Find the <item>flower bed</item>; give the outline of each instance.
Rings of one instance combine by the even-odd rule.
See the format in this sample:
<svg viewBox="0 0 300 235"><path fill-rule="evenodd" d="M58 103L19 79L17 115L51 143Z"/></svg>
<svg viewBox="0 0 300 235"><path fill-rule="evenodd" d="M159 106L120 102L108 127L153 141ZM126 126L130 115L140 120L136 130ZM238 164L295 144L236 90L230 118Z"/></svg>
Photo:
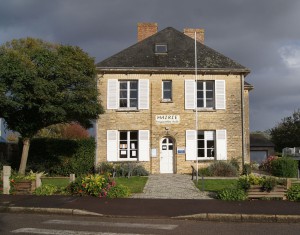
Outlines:
<svg viewBox="0 0 300 235"><path fill-rule="evenodd" d="M36 183L35 181L27 180L23 180L13 181L12 179L11 184L12 189L11 187L12 194L19 195L25 195L32 194L36 188Z"/></svg>

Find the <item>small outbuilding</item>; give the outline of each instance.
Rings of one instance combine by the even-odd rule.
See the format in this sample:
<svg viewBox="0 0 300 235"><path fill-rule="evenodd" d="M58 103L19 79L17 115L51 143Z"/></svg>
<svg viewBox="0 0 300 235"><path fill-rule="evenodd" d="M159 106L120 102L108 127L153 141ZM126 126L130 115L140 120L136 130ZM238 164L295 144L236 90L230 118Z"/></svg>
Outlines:
<svg viewBox="0 0 300 235"><path fill-rule="evenodd" d="M250 134L250 161L260 163L267 159L268 156L276 154L274 149L275 145L267 138L264 135L260 134Z"/></svg>

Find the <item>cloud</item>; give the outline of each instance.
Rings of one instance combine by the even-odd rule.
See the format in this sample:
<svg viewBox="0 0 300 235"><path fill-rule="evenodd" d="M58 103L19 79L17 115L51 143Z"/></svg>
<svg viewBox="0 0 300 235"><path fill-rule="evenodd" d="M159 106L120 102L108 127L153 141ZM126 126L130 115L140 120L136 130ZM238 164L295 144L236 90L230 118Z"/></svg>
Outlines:
<svg viewBox="0 0 300 235"><path fill-rule="evenodd" d="M288 68L300 68L300 45L298 44L294 45L286 45L281 47L278 51L282 59Z"/></svg>
<svg viewBox="0 0 300 235"><path fill-rule="evenodd" d="M137 42L136 27L138 22L157 22L160 30L169 26L173 27L181 31L186 27L196 28L201 27L205 29L205 44L252 70L245 80L254 85L254 90L250 92L251 130L264 130L270 128L283 117L291 114L299 103L300 44L298 42L300 35L300 30L297 30L300 20L300 0L283 1L279 0L268 1L264 0L183 0L115 0L111 1L83 0L12 0L0 2L0 43L16 38L31 36L54 42L79 46L96 58L96 63L128 47Z"/></svg>

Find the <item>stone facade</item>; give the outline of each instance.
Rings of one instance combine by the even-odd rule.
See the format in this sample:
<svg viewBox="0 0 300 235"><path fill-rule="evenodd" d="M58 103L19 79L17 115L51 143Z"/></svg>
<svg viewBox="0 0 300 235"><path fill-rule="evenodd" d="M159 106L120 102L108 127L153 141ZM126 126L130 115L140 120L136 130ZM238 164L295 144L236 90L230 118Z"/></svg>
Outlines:
<svg viewBox="0 0 300 235"><path fill-rule="evenodd" d="M104 114L100 116L97 125L97 163L107 161L107 130L150 130L150 150L156 150L156 156L150 156L150 161L141 163L152 173L160 173L160 145L162 137L169 137L174 140L173 161L173 173L191 173L191 165L195 165L195 161L186 160L186 154L177 154L177 148L186 148L186 130L191 130L195 129L195 110L185 110L185 80L191 80L195 79L195 75L191 74L149 74L142 73L130 74L119 74L115 73L107 74L98 74L98 88L103 107L107 107L107 83L108 79L127 80L145 79L149 80L149 88L150 106L148 110L120 111L122 110L106 110ZM226 88L226 110L198 110L198 130L214 130L223 129L227 131L227 159L237 158L241 163L242 151L242 124L241 75L198 75L198 80L225 80ZM245 161L249 162L249 133L248 90L244 90L245 116L245 132L246 152ZM162 80L171 80L173 85L173 98L171 102L164 102L162 99ZM178 115L180 118L180 124L161 124L156 122L155 115ZM204 166L211 162L211 161L199 161L199 167Z"/></svg>

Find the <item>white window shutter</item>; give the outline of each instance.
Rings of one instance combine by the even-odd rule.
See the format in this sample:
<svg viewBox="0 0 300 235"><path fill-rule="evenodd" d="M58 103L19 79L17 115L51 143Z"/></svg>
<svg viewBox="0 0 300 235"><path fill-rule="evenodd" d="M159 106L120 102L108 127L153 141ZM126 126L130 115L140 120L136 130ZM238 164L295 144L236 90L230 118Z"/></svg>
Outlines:
<svg viewBox="0 0 300 235"><path fill-rule="evenodd" d="M139 109L149 109L149 80L147 79L140 79L138 85L139 83L138 96L138 103Z"/></svg>
<svg viewBox="0 0 300 235"><path fill-rule="evenodd" d="M216 130L216 159L219 160L227 160L227 135L226 130Z"/></svg>
<svg viewBox="0 0 300 235"><path fill-rule="evenodd" d="M185 80L185 109L195 109L195 99L196 101L195 86L196 84L194 80Z"/></svg>
<svg viewBox="0 0 300 235"><path fill-rule="evenodd" d="M117 79L110 79L108 80L107 89L107 109L118 109L119 105L118 103L119 101L119 83Z"/></svg>
<svg viewBox="0 0 300 235"><path fill-rule="evenodd" d="M226 107L226 103L225 84L225 80L216 80L215 83L215 92L216 96L215 101L216 105L216 109L225 109Z"/></svg>
<svg viewBox="0 0 300 235"><path fill-rule="evenodd" d="M116 130L107 130L107 161L110 162L117 161L118 159L118 131Z"/></svg>
<svg viewBox="0 0 300 235"><path fill-rule="evenodd" d="M150 131L148 130L139 130L139 161L150 161Z"/></svg>
<svg viewBox="0 0 300 235"><path fill-rule="evenodd" d="M196 151L197 147L197 131L195 130L186 130L186 160L195 160L197 159L197 155Z"/></svg>

